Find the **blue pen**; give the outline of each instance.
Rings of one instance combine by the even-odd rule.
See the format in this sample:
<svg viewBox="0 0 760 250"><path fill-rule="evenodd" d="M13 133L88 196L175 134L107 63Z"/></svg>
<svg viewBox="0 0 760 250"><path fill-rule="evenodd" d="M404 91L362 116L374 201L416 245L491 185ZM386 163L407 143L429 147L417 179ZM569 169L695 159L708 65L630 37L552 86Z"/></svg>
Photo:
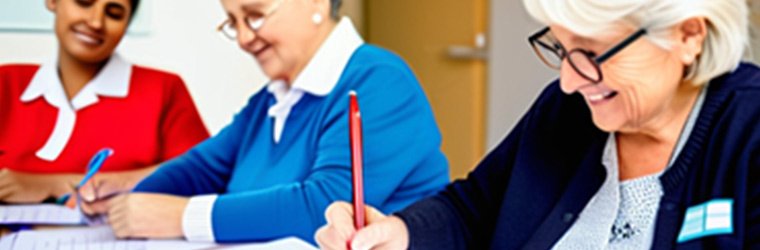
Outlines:
<svg viewBox="0 0 760 250"><path fill-rule="evenodd" d="M92 176L94 176L99 170L103 164L106 159L114 153L113 149L108 148L104 148L99 151L95 154L91 160L88 165L88 171L85 175L81 182L76 186L76 190L77 190L86 184ZM56 203L61 204L65 204L68 199L72 195L69 193L57 199Z"/></svg>

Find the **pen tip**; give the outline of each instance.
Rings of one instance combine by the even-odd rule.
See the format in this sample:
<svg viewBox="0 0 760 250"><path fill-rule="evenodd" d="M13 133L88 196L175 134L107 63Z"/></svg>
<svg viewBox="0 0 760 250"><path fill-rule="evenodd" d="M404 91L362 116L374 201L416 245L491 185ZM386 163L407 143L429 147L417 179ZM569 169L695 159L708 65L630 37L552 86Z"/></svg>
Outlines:
<svg viewBox="0 0 760 250"><path fill-rule="evenodd" d="M357 95L356 91L352 90L350 92L349 90L349 95L352 96L356 96Z"/></svg>

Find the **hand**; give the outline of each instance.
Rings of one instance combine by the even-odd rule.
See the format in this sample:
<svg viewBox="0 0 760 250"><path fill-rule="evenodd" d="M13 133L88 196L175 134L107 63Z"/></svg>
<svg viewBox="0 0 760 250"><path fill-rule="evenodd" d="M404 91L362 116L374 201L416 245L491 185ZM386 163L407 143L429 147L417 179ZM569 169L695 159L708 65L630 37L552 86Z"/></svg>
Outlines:
<svg viewBox="0 0 760 250"><path fill-rule="evenodd" d="M155 170L157 166L135 170L106 173L101 173L97 174L76 191L81 199L80 207L83 212L88 215L105 214L108 212L108 203L111 197L114 197L118 194L128 192L134 188L137 183Z"/></svg>
<svg viewBox="0 0 760 250"><path fill-rule="evenodd" d="M18 172L5 168L0 171L0 201L11 203L39 203L50 197L60 197L71 190L70 186L75 180L77 175L69 174L37 174Z"/></svg>
<svg viewBox="0 0 760 250"><path fill-rule="evenodd" d="M319 229L315 234L315 238L321 249L336 250L348 249L349 243L351 249L407 249L409 244L409 237L408 230L404 222L399 218L395 216L386 216L374 208L369 206L365 206L367 225L362 229L356 232L353 221L353 206L345 202L335 202L328 207L325 213L327 224Z"/></svg>
<svg viewBox="0 0 760 250"><path fill-rule="evenodd" d="M108 221L117 237L122 238L177 238L183 236L182 225L182 217L184 210L190 198L161 194L139 193L130 193L116 196L108 202Z"/></svg>
<svg viewBox="0 0 760 250"><path fill-rule="evenodd" d="M97 215L106 214L109 208L108 204L112 197L116 197L118 194L127 193L134 186L129 186L121 181L104 179L93 179L78 189L77 193L79 196L79 205L82 212L88 215ZM71 198L70 201L75 201L76 199Z"/></svg>

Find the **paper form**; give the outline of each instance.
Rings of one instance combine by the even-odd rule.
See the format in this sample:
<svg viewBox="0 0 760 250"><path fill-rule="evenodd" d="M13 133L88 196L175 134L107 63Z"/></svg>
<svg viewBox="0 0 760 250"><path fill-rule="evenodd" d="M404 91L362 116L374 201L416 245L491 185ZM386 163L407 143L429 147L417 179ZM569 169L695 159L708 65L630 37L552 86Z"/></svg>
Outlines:
<svg viewBox="0 0 760 250"><path fill-rule="evenodd" d="M87 227L53 230L23 231L6 236L0 239L0 250L11 250L15 249L32 250L67 250L71 249L128 250L162 250L167 249L188 250L221 249L244 250L263 250L276 249L311 250L318 249L309 244L294 237L269 242L259 243L233 244L199 243L194 243L179 239L165 240L118 240L109 226L99 226L97 227Z"/></svg>
<svg viewBox="0 0 760 250"><path fill-rule="evenodd" d="M52 204L40 204L38 205L6 205L0 206L0 224L6 224L55 225L76 225L83 224L84 220L82 214L78 211L64 206Z"/></svg>

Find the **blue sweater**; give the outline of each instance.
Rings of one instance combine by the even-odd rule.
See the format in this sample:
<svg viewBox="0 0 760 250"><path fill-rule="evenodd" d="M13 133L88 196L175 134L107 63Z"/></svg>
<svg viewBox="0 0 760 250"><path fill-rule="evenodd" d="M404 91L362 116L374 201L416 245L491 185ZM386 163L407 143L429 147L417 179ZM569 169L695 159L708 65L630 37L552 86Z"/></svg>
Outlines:
<svg viewBox="0 0 760 250"><path fill-rule="evenodd" d="M212 225L215 239L220 242L268 240L288 236L296 236L313 243L313 235L318 227L325 224L324 211L330 203L340 200L351 200L351 173L348 116L349 90L356 90L362 115L364 154L365 202L387 213L393 212L438 191L449 182L447 162L440 149L441 137L430 106L422 89L413 73L401 59L388 51L369 45L363 45L355 51L333 90L324 98L306 93L292 109L285 124L279 143L275 143L272 135L274 119L268 115L268 108L275 103L275 96L263 89L253 96L232 123L218 134L164 165L134 188L136 192L154 192L185 196L220 193L212 209Z"/></svg>
<svg viewBox="0 0 760 250"><path fill-rule="evenodd" d="M556 81L544 91L528 112L499 146L488 155L466 179L455 182L436 195L416 203L398 213L409 227L411 249L549 249L564 235L588 202L601 186L606 176L601 160L607 134L594 127L589 110L581 95L564 95ZM711 80L704 104L688 141L674 163L660 178L664 191L655 223L654 249L760 249L760 69L753 65L742 64L736 71ZM678 241L688 208L698 208L699 204L720 199L733 199L732 232L706 235L687 240Z"/></svg>

